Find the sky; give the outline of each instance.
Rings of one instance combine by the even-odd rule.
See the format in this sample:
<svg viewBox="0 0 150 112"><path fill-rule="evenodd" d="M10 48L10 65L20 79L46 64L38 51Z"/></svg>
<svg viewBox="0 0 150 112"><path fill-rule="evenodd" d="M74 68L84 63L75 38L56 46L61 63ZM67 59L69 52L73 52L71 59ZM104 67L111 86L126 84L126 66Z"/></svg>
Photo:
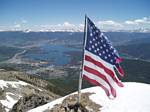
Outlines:
<svg viewBox="0 0 150 112"><path fill-rule="evenodd" d="M51 28L61 29L74 28L80 28L82 29L84 25L84 18L85 14L94 21L97 26L103 29L109 30L116 29L114 30L125 29L135 29L137 28L150 29L150 0L0 0L0 30L6 30L19 29L17 30L31 29L35 30Z"/></svg>

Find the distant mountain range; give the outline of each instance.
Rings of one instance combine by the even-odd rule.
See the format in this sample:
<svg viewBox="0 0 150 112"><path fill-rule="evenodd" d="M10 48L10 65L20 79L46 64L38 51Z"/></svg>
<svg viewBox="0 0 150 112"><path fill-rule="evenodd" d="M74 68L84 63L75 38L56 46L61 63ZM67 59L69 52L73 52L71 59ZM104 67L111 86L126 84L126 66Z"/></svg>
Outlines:
<svg viewBox="0 0 150 112"><path fill-rule="evenodd" d="M70 28L71 27L67 28L44 28L36 30L30 29L20 30L16 29L8 30L0 30L0 32L7 31L22 31L27 33L32 32L83 32L84 31L82 26L80 29L80 27L76 27L72 28L74 27ZM122 30L124 29L118 30L119 29L115 30L117 29L109 30L104 30L102 29L103 32L150 32L150 29L148 28L137 28L139 29L127 30Z"/></svg>
<svg viewBox="0 0 150 112"><path fill-rule="evenodd" d="M28 33L21 31L3 31L5 32L0 32L0 45L8 45L6 44L12 45L16 45L20 43L20 45L24 46L25 45L33 44L33 42L52 40L56 42L63 42L61 41L68 43L68 40L70 43L74 42L78 43L83 41L83 32L44 32L28 32ZM114 45L122 44L130 42L135 42L140 40L134 40L136 39L140 39L141 43L146 40L146 42L148 38L150 41L150 33L136 32L125 32L121 31L123 32L105 32L106 36L114 43Z"/></svg>

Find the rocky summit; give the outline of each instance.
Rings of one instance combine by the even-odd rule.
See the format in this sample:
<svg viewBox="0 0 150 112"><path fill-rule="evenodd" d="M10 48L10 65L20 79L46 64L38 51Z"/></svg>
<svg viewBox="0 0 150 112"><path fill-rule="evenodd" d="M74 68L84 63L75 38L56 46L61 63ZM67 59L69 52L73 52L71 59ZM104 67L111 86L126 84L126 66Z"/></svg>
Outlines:
<svg viewBox="0 0 150 112"><path fill-rule="evenodd" d="M59 96L45 89L46 88L48 84L47 82L37 78L33 77L30 76L22 72L15 71L11 71L1 70L0 73L0 112L6 112L10 111L15 112L24 112L28 110L44 104L49 102L59 97Z"/></svg>
<svg viewBox="0 0 150 112"><path fill-rule="evenodd" d="M81 96L81 101L79 105L77 102L77 94L74 94L67 97L62 101L62 103L54 105L55 106L48 111L47 109L48 112L100 112L100 110L98 110L102 107L98 104L97 104L91 100L89 98L90 94L91 95L95 93L86 92L88 93L83 93Z"/></svg>

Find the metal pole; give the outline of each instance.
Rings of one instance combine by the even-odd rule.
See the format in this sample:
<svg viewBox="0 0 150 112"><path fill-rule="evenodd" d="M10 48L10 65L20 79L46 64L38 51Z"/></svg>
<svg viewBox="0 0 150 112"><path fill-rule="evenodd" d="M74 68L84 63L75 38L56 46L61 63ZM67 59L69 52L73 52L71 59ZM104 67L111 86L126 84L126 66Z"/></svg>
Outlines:
<svg viewBox="0 0 150 112"><path fill-rule="evenodd" d="M81 69L79 76L79 81L78 94L78 99L77 103L80 104L81 97L81 93L82 83L82 71Z"/></svg>
<svg viewBox="0 0 150 112"><path fill-rule="evenodd" d="M83 46L83 51L82 58L83 56L82 64L80 69L79 80L78 93L78 99L77 103L80 104L81 96L82 80L82 73L83 67L84 53L85 47L87 35L87 17L85 14L85 20L84 33Z"/></svg>

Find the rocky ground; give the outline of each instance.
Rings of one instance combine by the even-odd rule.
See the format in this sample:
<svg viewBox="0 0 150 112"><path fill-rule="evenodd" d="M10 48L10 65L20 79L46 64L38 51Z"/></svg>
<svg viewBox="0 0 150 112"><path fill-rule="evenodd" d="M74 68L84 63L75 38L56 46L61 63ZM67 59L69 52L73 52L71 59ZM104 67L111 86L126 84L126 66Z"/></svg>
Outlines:
<svg viewBox="0 0 150 112"><path fill-rule="evenodd" d="M37 107L38 106L44 105L45 104L51 101L53 99L49 96L44 96L36 94L30 94L32 95L27 95L21 98L13 107L11 111L12 112L25 112L29 110Z"/></svg>
<svg viewBox="0 0 150 112"><path fill-rule="evenodd" d="M100 112L99 108L101 108L101 106L95 103L89 99L89 97L91 94L95 94L93 93L83 93L81 96L81 103L79 104L77 104L77 94L71 95L64 99L62 103L60 104L55 105L52 109L46 111L49 112Z"/></svg>
<svg viewBox="0 0 150 112"><path fill-rule="evenodd" d="M50 91L46 90L46 88L48 84L46 81L33 77L29 76L26 74L22 72L14 71L10 71L2 70L1 68L0 73L0 112L7 112L11 110L12 108L12 112L24 112L28 110L36 107L51 101L57 98L59 98L59 96ZM15 103L15 107L14 105Z"/></svg>

